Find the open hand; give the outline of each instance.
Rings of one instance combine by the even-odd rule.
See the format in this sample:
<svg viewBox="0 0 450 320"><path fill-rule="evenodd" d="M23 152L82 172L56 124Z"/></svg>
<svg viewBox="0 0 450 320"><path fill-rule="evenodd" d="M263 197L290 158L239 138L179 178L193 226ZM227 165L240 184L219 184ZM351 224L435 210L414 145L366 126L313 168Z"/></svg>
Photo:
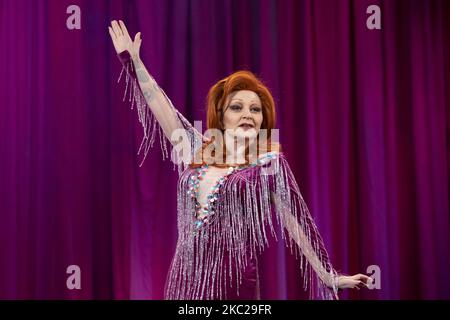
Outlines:
<svg viewBox="0 0 450 320"><path fill-rule="evenodd" d="M111 21L111 26L108 27L111 38L117 54L118 54L126 50L129 52L132 58L139 58L139 52L142 40L141 37L141 33L139 32L134 36L134 41L132 41L127 29L123 21L119 20L119 23L115 20Z"/></svg>

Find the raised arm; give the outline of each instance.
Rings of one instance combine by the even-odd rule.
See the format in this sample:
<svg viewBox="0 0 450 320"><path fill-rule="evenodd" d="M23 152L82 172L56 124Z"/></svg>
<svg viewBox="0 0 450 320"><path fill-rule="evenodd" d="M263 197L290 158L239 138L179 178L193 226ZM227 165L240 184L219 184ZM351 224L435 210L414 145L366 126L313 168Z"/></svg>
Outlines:
<svg viewBox="0 0 450 320"><path fill-rule="evenodd" d="M167 96L147 70L142 61L139 54L140 48L142 41L140 32L136 33L133 42L123 21L112 21L109 32L117 54L126 72L127 90L130 89L130 99L138 106L139 119L144 128L145 155L149 146L153 144L156 125L157 123L165 136L173 146L179 143L180 134L173 134L178 129L184 129L194 152L193 144L195 139L203 141L203 137L183 116L173 105Z"/></svg>
<svg viewBox="0 0 450 320"><path fill-rule="evenodd" d="M184 128L177 114L177 111L172 108L170 103L165 94L148 72L141 59L138 57L133 59L132 59L136 72L139 85L146 102L162 129L165 135L171 142L173 144L172 135L175 130Z"/></svg>

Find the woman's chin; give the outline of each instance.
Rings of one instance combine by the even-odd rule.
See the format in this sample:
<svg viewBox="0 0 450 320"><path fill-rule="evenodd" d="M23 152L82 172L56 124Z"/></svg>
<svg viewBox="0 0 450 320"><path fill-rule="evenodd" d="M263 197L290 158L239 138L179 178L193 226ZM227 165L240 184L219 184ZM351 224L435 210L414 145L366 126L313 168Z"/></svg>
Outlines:
<svg viewBox="0 0 450 320"><path fill-rule="evenodd" d="M233 135L235 136L233 137L244 139L244 138L248 138L253 139L257 137L258 133L258 131L254 128L241 128L239 127L235 129Z"/></svg>

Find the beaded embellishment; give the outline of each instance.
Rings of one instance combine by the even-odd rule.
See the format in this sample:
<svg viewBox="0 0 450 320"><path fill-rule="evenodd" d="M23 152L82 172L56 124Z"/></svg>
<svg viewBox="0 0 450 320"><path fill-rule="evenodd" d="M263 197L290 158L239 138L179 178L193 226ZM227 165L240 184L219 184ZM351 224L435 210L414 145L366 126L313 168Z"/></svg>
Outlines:
<svg viewBox="0 0 450 320"><path fill-rule="evenodd" d="M221 187L232 173L247 168L264 164L271 159L275 158L277 155L271 152L258 159L256 164L234 167L229 167L228 171L216 181L216 183L212 186L210 191L207 196L207 201L206 205L202 207L198 200L199 194L199 185L204 176L209 168L208 163L198 168L194 174L190 177L189 184L189 188L187 192L195 201L195 227L198 229L204 225L209 223L212 217L215 213L215 204L219 197L219 191Z"/></svg>

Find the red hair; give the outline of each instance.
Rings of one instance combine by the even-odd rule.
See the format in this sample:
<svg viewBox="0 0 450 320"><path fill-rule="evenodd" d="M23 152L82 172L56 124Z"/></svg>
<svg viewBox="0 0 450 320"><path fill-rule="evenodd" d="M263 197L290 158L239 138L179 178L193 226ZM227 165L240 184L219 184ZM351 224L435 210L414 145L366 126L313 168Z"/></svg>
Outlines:
<svg viewBox="0 0 450 320"><path fill-rule="evenodd" d="M221 80L211 87L207 96L207 129L218 129L223 132L222 122L226 107L227 98L231 93L242 90L249 90L255 92L261 101L262 107L263 120L260 129L267 129L268 147L266 151L274 150L280 147L270 143L271 131L275 126L276 121L275 106L274 100L269 90L264 83L251 72L244 70L236 72ZM203 159L202 164L191 164L191 167L198 167L205 163ZM204 144L200 152L210 143ZM246 158L248 163L248 154ZM218 166L223 166L215 164Z"/></svg>

